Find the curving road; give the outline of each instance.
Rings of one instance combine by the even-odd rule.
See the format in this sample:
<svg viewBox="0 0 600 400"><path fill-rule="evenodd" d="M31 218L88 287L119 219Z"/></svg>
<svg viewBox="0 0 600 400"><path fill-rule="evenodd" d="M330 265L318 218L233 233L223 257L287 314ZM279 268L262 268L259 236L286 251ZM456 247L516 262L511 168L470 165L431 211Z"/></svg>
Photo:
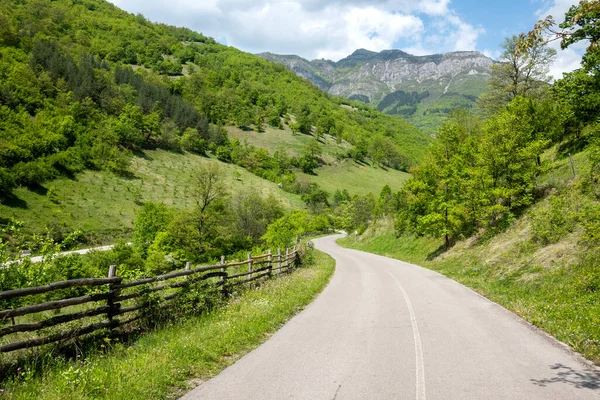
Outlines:
<svg viewBox="0 0 600 400"><path fill-rule="evenodd" d="M511 399L554 399L567 400L600 398L600 375L598 371L558 342L541 333L518 317L461 285L435 272L392 259L339 247L335 242L339 235L314 240L316 247L332 255L337 261L336 272L330 284L312 304L291 320L265 343L214 378L204 383L186 395L182 399L305 399L310 400L331 399Z"/></svg>

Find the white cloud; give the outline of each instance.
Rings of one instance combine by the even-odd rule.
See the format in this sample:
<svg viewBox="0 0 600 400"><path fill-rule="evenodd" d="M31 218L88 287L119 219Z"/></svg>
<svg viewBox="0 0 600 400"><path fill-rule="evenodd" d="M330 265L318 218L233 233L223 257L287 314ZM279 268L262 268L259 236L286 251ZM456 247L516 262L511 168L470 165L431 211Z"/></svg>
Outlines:
<svg viewBox="0 0 600 400"><path fill-rule="evenodd" d="M483 28L474 27L469 24L464 22L461 18L454 14L449 14L446 18L447 23L450 24L446 37L446 43L453 46L453 50L457 51L462 50L475 50L477 45L477 40L480 34L485 32Z"/></svg>
<svg viewBox="0 0 600 400"><path fill-rule="evenodd" d="M485 49L481 52L486 56L493 59L494 60L498 60L500 57L502 53L502 50L499 49L495 50Z"/></svg>
<svg viewBox="0 0 600 400"><path fill-rule="evenodd" d="M585 50L586 44L582 42L573 45L563 51L560 46L560 41L556 40L550 43L549 46L557 51L557 56L556 60L550 67L550 74L554 79L558 79L562 77L563 73L572 71L581 67L581 59ZM549 15L553 16L554 20L559 24L564 21L564 16L571 6L578 4L579 0L553 0L544 2L544 7L537 12L537 18L542 19Z"/></svg>
<svg viewBox="0 0 600 400"><path fill-rule="evenodd" d="M449 8L450 0L215 0L172 0L168 3L156 0L112 0L114 4L131 12L140 12L152 20L189 27L228 44L253 53L267 51L286 54L297 54L307 58L326 58L337 60L346 56L359 48L377 51L399 47L417 54L476 49L478 36L483 31L466 23ZM431 19L438 22L444 28L431 31L424 21Z"/></svg>

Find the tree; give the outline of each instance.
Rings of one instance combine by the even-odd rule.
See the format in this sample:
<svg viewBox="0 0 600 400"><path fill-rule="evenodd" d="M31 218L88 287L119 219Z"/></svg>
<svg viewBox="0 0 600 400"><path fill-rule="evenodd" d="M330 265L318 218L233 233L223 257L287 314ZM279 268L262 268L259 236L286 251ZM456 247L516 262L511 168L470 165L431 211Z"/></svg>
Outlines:
<svg viewBox="0 0 600 400"><path fill-rule="evenodd" d="M392 191L389 185L386 184L382 189L379 196L377 200L376 209L376 215L386 215L391 213L393 205L392 203L393 197Z"/></svg>
<svg viewBox="0 0 600 400"><path fill-rule="evenodd" d="M480 143L480 164L486 177L487 184L484 190L488 203L483 211L483 215L489 225L494 226L498 221L510 219L514 212L530 205L533 201L533 191L540 167L537 161L539 156L548 145L549 141L541 136L534 135L535 116L531 111L528 99L518 97L508 105L507 109L497 114L486 123L483 136Z"/></svg>
<svg viewBox="0 0 600 400"><path fill-rule="evenodd" d="M325 207L329 207L328 197L328 193L322 189L321 189L315 184L313 184L310 191L306 193L301 196L302 199L309 208L311 212L315 214L321 211Z"/></svg>
<svg viewBox="0 0 600 400"><path fill-rule="evenodd" d="M206 141L202 138L200 136L197 129L193 128L187 128L181 137L180 141L180 145L182 149L188 151L203 155L206 153L207 148Z"/></svg>
<svg viewBox="0 0 600 400"><path fill-rule="evenodd" d="M227 162L227 163L232 161L232 154L231 147L225 145L223 146L218 146L216 149L215 154L218 160L219 160L223 162Z"/></svg>
<svg viewBox="0 0 600 400"><path fill-rule="evenodd" d="M533 30L520 36L518 51L526 51L539 43L546 43L556 40L560 40L561 48L565 49L574 44L583 40L590 41L583 58L583 68L563 75L563 79L556 82L552 89L556 99L563 106L567 133L575 133L578 140L583 125L595 122L600 112L600 49L597 42L600 37L600 2L584 0L571 7L565 16L565 20L557 28L553 17L549 16L535 25Z"/></svg>
<svg viewBox="0 0 600 400"><path fill-rule="evenodd" d="M273 247L285 248L291 246L295 238L301 234L307 231L309 219L305 211L297 210L282 217L276 220L269 225L266 232L262 238L268 246Z"/></svg>
<svg viewBox="0 0 600 400"><path fill-rule="evenodd" d="M338 206L346 202L349 202L351 198L347 189L339 190L339 189L334 192L333 199L333 204L334 206Z"/></svg>
<svg viewBox="0 0 600 400"><path fill-rule="evenodd" d="M309 174L313 174L315 169L319 166L319 157L322 150L320 145L318 141L315 139L309 142L304 149L302 156L298 160L298 165L300 169L304 172Z"/></svg>
<svg viewBox="0 0 600 400"><path fill-rule="evenodd" d="M585 40L590 41L583 58L583 65L587 71L599 72L600 64L600 48L597 43L600 38L600 3L595 0L581 0L578 5L573 5L565 15L565 20L556 28L556 22L552 16L548 16L543 20L539 21L529 33L520 35L519 51L525 51L539 43L547 43L556 40L561 40L561 49L565 49L573 44Z"/></svg>
<svg viewBox="0 0 600 400"><path fill-rule="evenodd" d="M255 190L251 189L238 192L233 196L230 202L230 208L232 215L234 232L243 237L248 237L255 243L266 233L266 229L269 223L283 215L283 210L279 201L271 195L265 199Z"/></svg>
<svg viewBox="0 0 600 400"><path fill-rule="evenodd" d="M479 193L482 189L482 177L479 171L478 145L481 139L481 127L477 118L463 110L457 110L447 119L438 131L438 137L425 160L419 167L413 169L413 178L408 182L397 197L399 211L396 223L397 230L401 233L409 231L421 234L428 234L435 237L444 237L448 247L453 238L462 233L469 233L475 226L477 213L481 206Z"/></svg>
<svg viewBox="0 0 600 400"><path fill-rule="evenodd" d="M133 242L136 248L138 249L142 256L145 256L148 248L154 240L157 233L166 230L167 226L173 217L172 212L163 204L148 202L143 205L143 207L137 215L134 223Z"/></svg>
<svg viewBox="0 0 600 400"><path fill-rule="evenodd" d="M227 191L224 179L224 175L219 166L215 163L206 163L194 170L192 176L192 195L198 211L202 213L212 204L218 200L225 198L227 195Z"/></svg>
<svg viewBox="0 0 600 400"><path fill-rule="evenodd" d="M371 140L369 147L369 155L373 161L383 167L387 167L397 169L406 168L402 155L395 144L391 140L389 137L378 136Z"/></svg>
<svg viewBox="0 0 600 400"><path fill-rule="evenodd" d="M486 113L493 114L518 96L531 96L535 97L548 86L550 79L548 75L549 66L556 57L556 51L550 48L543 42L534 42L530 47L522 49L520 44L518 36L507 37L502 45L504 51L500 58L500 63L491 66L491 75L487 83L488 91L479 99L479 104Z"/></svg>
<svg viewBox="0 0 600 400"><path fill-rule="evenodd" d="M301 109L296 119L298 124L299 131L304 134L310 134L312 130L313 119L312 118L310 106L307 104L303 104Z"/></svg>

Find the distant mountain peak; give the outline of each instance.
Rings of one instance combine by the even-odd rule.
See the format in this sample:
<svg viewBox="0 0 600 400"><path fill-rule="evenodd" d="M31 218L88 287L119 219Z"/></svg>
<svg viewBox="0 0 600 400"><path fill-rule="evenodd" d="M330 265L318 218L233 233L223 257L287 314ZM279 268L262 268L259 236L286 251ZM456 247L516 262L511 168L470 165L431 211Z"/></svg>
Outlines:
<svg viewBox="0 0 600 400"><path fill-rule="evenodd" d="M456 107L468 108L473 106L480 94L485 90L485 86L493 60L478 51L456 51L448 53L416 56L398 49L393 49L376 52L365 49L358 49L350 55L336 62L328 60L317 60L309 61L298 56L267 53L259 54L263 58L282 64L329 93L375 105L382 111L392 114L400 114L421 128L431 133L438 127L444 117Z"/></svg>

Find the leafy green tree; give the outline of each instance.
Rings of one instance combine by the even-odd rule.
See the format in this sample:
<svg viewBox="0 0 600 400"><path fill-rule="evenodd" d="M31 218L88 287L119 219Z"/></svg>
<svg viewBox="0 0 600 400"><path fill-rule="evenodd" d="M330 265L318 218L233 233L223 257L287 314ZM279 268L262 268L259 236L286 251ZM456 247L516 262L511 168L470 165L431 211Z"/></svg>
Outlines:
<svg viewBox="0 0 600 400"><path fill-rule="evenodd" d="M328 196L329 197L327 192L320 188L315 184L308 193L303 194L301 197L302 199L309 208L313 214L320 213L324 208L329 206Z"/></svg>
<svg viewBox="0 0 600 400"><path fill-rule="evenodd" d="M223 162L230 162L232 161L232 157L231 148L228 146L219 146L216 148L216 152L215 154L218 160L222 161Z"/></svg>
<svg viewBox="0 0 600 400"><path fill-rule="evenodd" d="M531 48L537 44L555 40L561 40L561 49L565 49L572 45L581 41L588 41L589 43L583 58L583 64L587 72L591 71L596 74L600 71L600 49L597 42L600 38L600 28L598 22L600 19L600 4L594 0L582 0L576 5L572 5L569 10L565 15L565 20L556 28L556 23L553 17L549 16L535 25L533 30L526 35L521 33L519 50L526 50ZM549 38L543 36L545 34L550 34Z"/></svg>
<svg viewBox="0 0 600 400"><path fill-rule="evenodd" d="M517 210L530 205L533 200L533 191L536 177L539 173L538 157L547 146L549 141L542 138L537 138L532 135L533 116L530 112L528 99L516 98L506 110L499 113L487 122L485 129L485 134L481 142L481 164L487 174L489 182L488 192L490 203L487 211L490 224L494 225L497 221L510 216L511 210Z"/></svg>
<svg viewBox="0 0 600 400"><path fill-rule="evenodd" d="M302 155L298 160L298 167L304 172L309 174L313 174L315 169L319 166L320 157L322 150L321 146L318 141L315 139L309 142L304 149Z"/></svg>
<svg viewBox="0 0 600 400"><path fill-rule="evenodd" d="M182 149L188 151L203 155L206 153L207 149L206 141L202 138L200 136L197 129L193 128L187 128L181 137L180 141L180 145Z"/></svg>
<svg viewBox="0 0 600 400"><path fill-rule="evenodd" d="M339 189L334 192L333 199L333 204L334 206L338 206L346 202L350 201L351 198L347 190L348 189L344 189L340 190Z"/></svg>
<svg viewBox="0 0 600 400"><path fill-rule="evenodd" d="M300 210L297 210L276 220L269 225L266 232L262 238L269 247L273 247L282 248L291 247L296 237L307 231L308 227L309 219L306 213Z"/></svg>
<svg viewBox="0 0 600 400"><path fill-rule="evenodd" d="M368 153L373 161L383 167L388 167L396 169L407 169L408 165L405 165L402 155L395 144L387 137L377 136L370 142Z"/></svg>
<svg viewBox="0 0 600 400"><path fill-rule="evenodd" d="M307 104L303 104L296 118L299 132L306 134L310 134L312 130L313 121L310 106Z"/></svg>
<svg viewBox="0 0 600 400"><path fill-rule="evenodd" d="M247 237L251 239L253 243L257 243L262 236L266 233L266 229L269 223L283 216L283 210L279 201L271 195L265 199L257 192L253 189L235 193L232 197L230 203L230 207L234 223L233 230L243 237Z"/></svg>
<svg viewBox="0 0 600 400"><path fill-rule="evenodd" d="M482 95L478 104L489 114L499 110L518 96L530 96L537 97L547 86L550 79L548 75L549 66L556 57L556 51L548 47L546 43L539 41L526 48L520 48L519 43L519 36L507 37L502 45L504 51L500 58L500 63L492 65L490 77L487 82L488 91Z"/></svg>
<svg viewBox="0 0 600 400"><path fill-rule="evenodd" d="M173 214L165 205L157 203L146 202L136 216L132 238L134 244L142 256L145 256L149 247L153 241L158 232L166 230L169 223L173 219Z"/></svg>
<svg viewBox="0 0 600 400"><path fill-rule="evenodd" d="M376 208L374 213L379 216L383 215L387 215L391 213L393 209L394 204L393 203L394 197L390 186L386 184L382 189L377 200Z"/></svg>
<svg viewBox="0 0 600 400"><path fill-rule="evenodd" d="M227 195L227 188L224 179L224 174L220 167L214 163L205 163L192 172L192 181L193 185L192 190L192 197L196 205L197 210L201 213L208 209L208 207L219 200L224 199Z"/></svg>

